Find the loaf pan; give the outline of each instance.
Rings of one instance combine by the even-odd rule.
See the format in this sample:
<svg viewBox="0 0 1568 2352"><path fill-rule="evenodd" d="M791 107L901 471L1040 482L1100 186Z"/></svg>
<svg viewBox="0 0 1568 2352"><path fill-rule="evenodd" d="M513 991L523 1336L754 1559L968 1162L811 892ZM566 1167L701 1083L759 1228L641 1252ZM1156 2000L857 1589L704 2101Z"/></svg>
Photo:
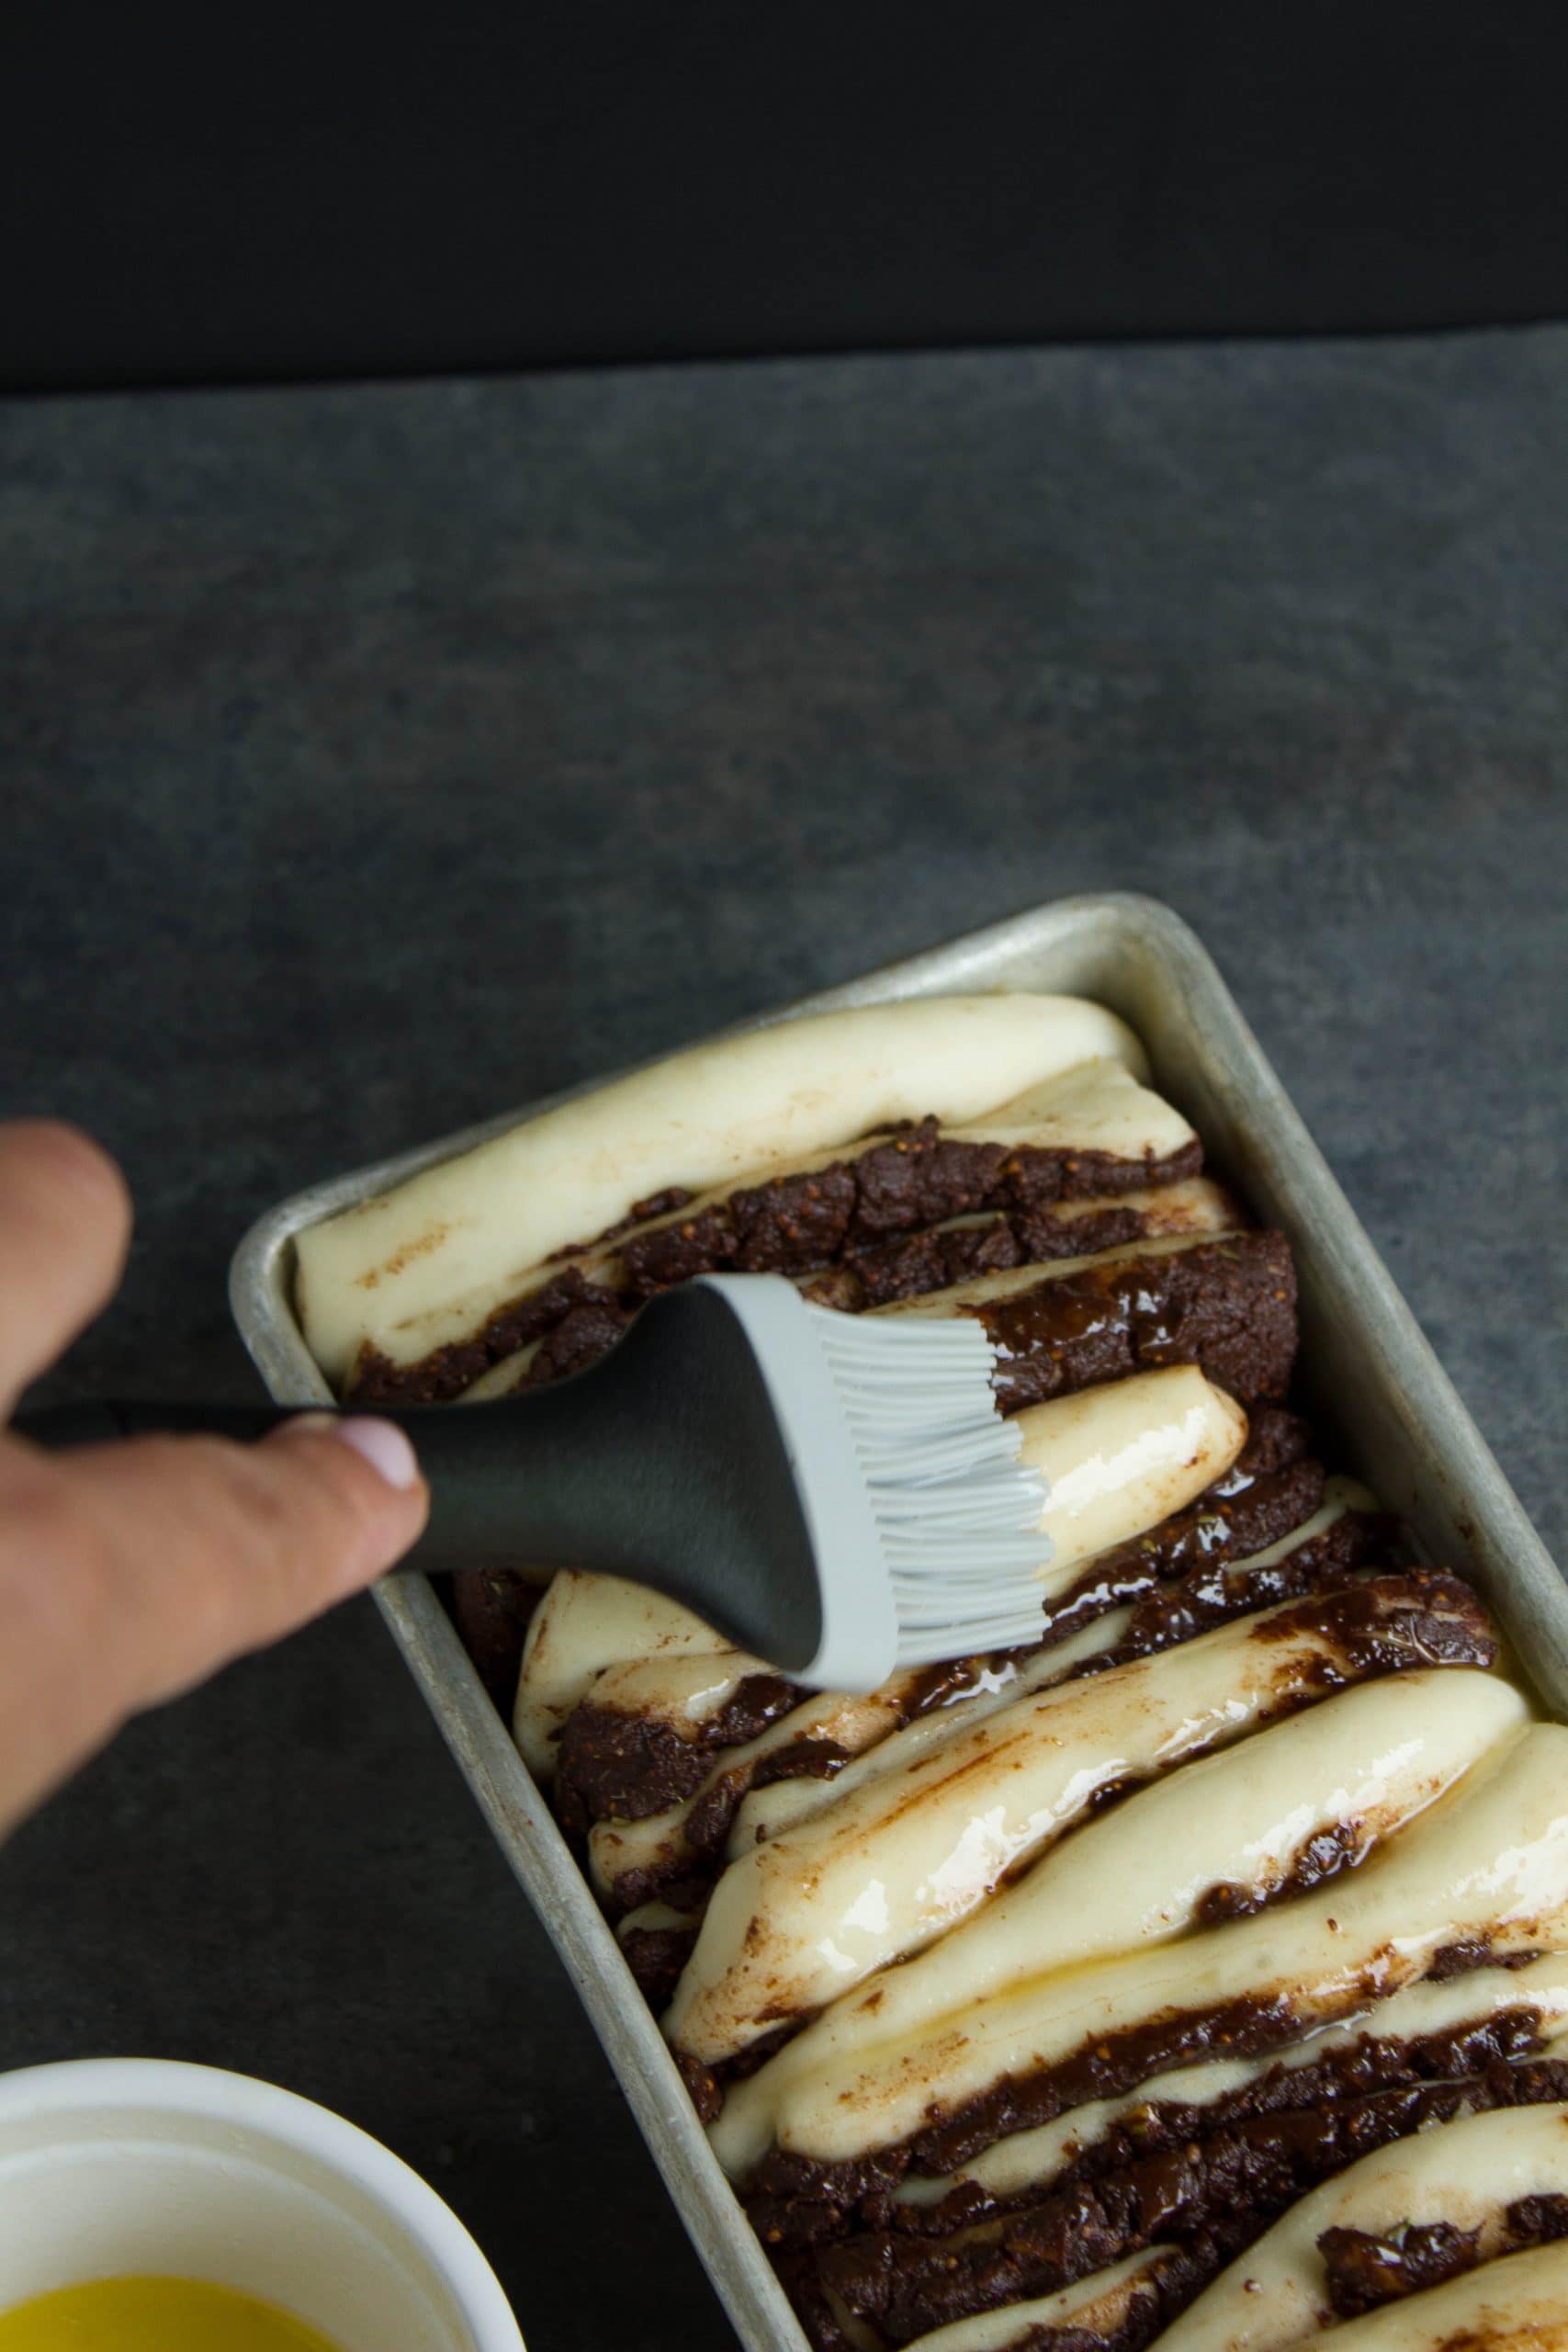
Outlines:
<svg viewBox="0 0 1568 2352"><path fill-rule="evenodd" d="M1028 989L1089 996L1124 1016L1147 1046L1156 1085L1198 1127L1213 1170L1233 1184L1261 1220L1289 1234L1300 1278L1303 1387L1337 1466L1356 1473L1406 1521L1421 1555L1468 1574L1491 1604L1551 1713L1568 1716L1568 1595L1540 1540L1193 932L1168 908L1144 896L1106 893L1048 903L739 1026L852 1005L931 994ZM404 1571L379 1583L376 1600L501 1846L573 1979L678 2210L747 2352L807 2352L804 2337L696 2120L669 2053L605 1920L425 1577ZM557 1095L294 1195L254 1226L232 1260L230 1294L240 1333L275 1399L321 1402L329 1392L306 1347L293 1307L294 1239L300 1231L566 1098Z"/></svg>

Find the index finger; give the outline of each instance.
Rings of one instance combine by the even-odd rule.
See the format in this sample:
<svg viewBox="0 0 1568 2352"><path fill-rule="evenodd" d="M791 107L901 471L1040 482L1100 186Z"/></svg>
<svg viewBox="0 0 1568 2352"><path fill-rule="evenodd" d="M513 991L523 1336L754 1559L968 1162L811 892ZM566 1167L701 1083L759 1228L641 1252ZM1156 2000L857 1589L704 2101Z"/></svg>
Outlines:
<svg viewBox="0 0 1568 2352"><path fill-rule="evenodd" d="M0 1125L0 1418L8 1414L20 1390L49 1365L108 1301L119 1281L130 1232L131 1212L126 1183L114 1161L83 1132L60 1121L27 1120Z"/></svg>
<svg viewBox="0 0 1568 2352"><path fill-rule="evenodd" d="M408 1442L388 1425L352 1419L318 1429L307 1416L249 1448L209 1437L145 1437L50 1457L16 1438L0 1437L0 1829L135 1712L180 1691L241 1652L273 1639L340 1600L392 1563L419 1534L428 1500Z"/></svg>

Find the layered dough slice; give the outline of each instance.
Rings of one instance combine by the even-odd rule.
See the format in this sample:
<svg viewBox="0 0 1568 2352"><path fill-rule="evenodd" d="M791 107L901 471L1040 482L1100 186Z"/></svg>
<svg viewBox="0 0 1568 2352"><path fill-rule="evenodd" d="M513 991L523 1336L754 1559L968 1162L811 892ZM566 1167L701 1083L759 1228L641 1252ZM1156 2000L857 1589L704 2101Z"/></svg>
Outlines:
<svg viewBox="0 0 1568 2352"><path fill-rule="evenodd" d="M702 1048L571 1101L299 1236L297 1300L308 1343L337 1386L368 1396L451 1396L581 1305L626 1286L634 1297L715 1264L791 1272L834 1263L846 1244L876 1242L964 1213L1129 1189L1196 1175L1201 1154L1189 1124L1137 1081L1142 1055L1116 1017L1075 1000L1010 997L919 1001L801 1020Z"/></svg>
<svg viewBox="0 0 1568 2352"><path fill-rule="evenodd" d="M923 2335L911 2344L908 2352L1052 2352L1053 2340L1066 2352L1084 2352L1089 2345L1145 2344L1157 2327L1160 2305L1158 2277L1161 2256L1156 2250L1145 2250L1054 2293L963 2319Z"/></svg>
<svg viewBox="0 0 1568 2352"><path fill-rule="evenodd" d="M1009 1664L995 1689L980 1691L964 1711L966 1724L1033 1689L1045 1687L1109 1657L1112 1662L1168 1648L1198 1633L1314 1589L1326 1589L1370 1562L1377 1551L1381 1523L1372 1497L1354 1481L1329 1479L1320 1508L1277 1542L1168 1590L1158 1590L1142 1606L1122 1606L1088 1620L1078 1630ZM836 1795L886 1773L900 1770L948 1736L953 1718L936 1714L893 1733L847 1766L836 1781L807 1778L774 1781L747 1795L737 1813L729 1844L732 1856L833 1802Z"/></svg>
<svg viewBox="0 0 1568 2352"><path fill-rule="evenodd" d="M589 1836L589 1866L597 1889L617 1908L641 1904L673 1879L683 1880L711 1857L716 1867L736 1806L746 1790L773 1770L834 1772L844 1760L886 1736L914 1713L930 1677L928 1668L905 1669L869 1694L818 1693L775 1722L755 1738L716 1758L692 1795L674 1806L641 1817L596 1821Z"/></svg>
<svg viewBox="0 0 1568 2352"><path fill-rule="evenodd" d="M764 2110L786 2103L792 2082L852 2078L861 2092L876 2075L897 2080L936 2041L959 2037L973 2006L1000 1993L1173 1937L1193 1925L1261 1909L1285 1894L1304 1892L1364 1860L1373 1847L1428 1805L1526 1718L1523 1698L1496 1677L1472 1670L1413 1670L1353 1689L1156 1781L1070 1837L964 1925L902 1965L883 1971L830 2007L734 2096L739 2106ZM760 2112L751 2148L761 2153Z"/></svg>
<svg viewBox="0 0 1568 2352"><path fill-rule="evenodd" d="M1568 2203L1563 2188L1568 2107L1553 2101L1475 2112L1464 2109L1364 2155L1300 2199L1209 2287L1191 2297L1213 2258L1211 2233L1145 2246L1050 2292L993 2306L914 2335L894 2317L894 2337L914 2352L1114 2352L1157 2339L1181 2352L1301 2352L1322 2342L1383 2352L1493 2352L1502 2345L1544 2352L1568 2332L1568 2244L1562 2243ZM825 2295L849 2343L884 2341L829 2285ZM1215 2216L1222 2238L1246 2223L1222 2206Z"/></svg>
<svg viewBox="0 0 1568 2352"><path fill-rule="evenodd" d="M1532 1724L1492 1751L1460 1784L1345 1878L1292 1902L1140 1951L1011 1986L903 2044L795 2075L785 2069L788 2049L731 2091L712 2137L731 2176L743 2178L771 2144L827 2167L895 2151L900 2165L943 2176L1011 2132L1048 2122L1077 2106L1119 2094L1192 2059L1277 2050L1443 1969L1443 1955L1457 1951L1495 1961L1568 1944L1568 1728Z"/></svg>
<svg viewBox="0 0 1568 2352"><path fill-rule="evenodd" d="M1029 1408L1015 1418L1021 1435L1019 1462L1042 1476L1048 1495L1040 1526L1047 1548L1040 1579L1046 1600L1068 1592L1087 1562L1143 1534L1203 1493L1240 1454L1248 1429L1242 1408L1193 1366L1147 1372Z"/></svg>
<svg viewBox="0 0 1568 2352"><path fill-rule="evenodd" d="M1080 1061L1107 1055L1141 1072L1143 1054L1126 1024L1088 1001L1018 995L908 1001L815 1016L696 1047L569 1101L301 1235L298 1299L308 1341L328 1375L341 1381L367 1343L401 1363L480 1323L536 1266L614 1225L634 1202L676 1186L710 1187L773 1159L812 1153L875 1129L932 1114L947 1122L973 1118Z"/></svg>
<svg viewBox="0 0 1568 2352"><path fill-rule="evenodd" d="M688 1611L641 1586L615 1577L564 1569L556 1576L529 1624L513 1720L513 1736L530 1770L543 1783L553 1778L558 1744L568 1719L606 1669L634 1661L705 1659L705 1672L728 1675L737 1681L761 1664L723 1645L714 1630Z"/></svg>
<svg viewBox="0 0 1568 2352"><path fill-rule="evenodd" d="M1284 1396L1296 1347L1296 1287L1289 1246L1281 1234L1235 1232L1219 1239L1151 1238L1077 1260L995 1272L874 1311L882 1316L967 1317L980 1322L996 1352L998 1405L1008 1413L1141 1370L1173 1363L1201 1363L1209 1377L1244 1402Z"/></svg>
<svg viewBox="0 0 1568 2352"><path fill-rule="evenodd" d="M1133 1608L1083 1609L1075 1599L1039 1648L902 1675L863 1702L807 1698L735 1747L710 1736L759 1690L758 1663L729 1651L678 1661L714 1708L698 1732L672 1684L678 1668L660 1656L571 1682L580 1701L567 1718L568 1761L557 1794L576 1825L585 1817L572 1752L612 1745L647 1775L629 1774L622 1797L601 1777L589 1839L593 1880L617 1911L635 1910L674 1883L688 1915L725 1860L870 1779L898 1770L1010 1701L1098 1666L1110 1655L1151 1655L1220 1623L1312 1589L1325 1589L1386 1555L1386 1525L1364 1490L1303 1462L1231 1498L1218 1491L1235 1482L1227 1473L1197 1503L1214 1549L1211 1561L1168 1586L1158 1579L1166 1528L1182 1528L1181 1512L1143 1539L1149 1551L1124 1580L1146 1597ZM1258 1553L1229 1558L1230 1541L1255 1509L1266 1527L1280 1514L1301 1523ZM541 1616L543 1634L563 1592L579 1624L594 1579L564 1580ZM536 1771L554 1770L555 1734L528 1748ZM649 1980L664 1993L672 1951L662 1921L658 1975ZM558 1673L560 1645L549 1643L537 1657ZM531 1659L521 1717L535 1712ZM672 1777L662 1769L671 1756L682 1769ZM1312 1474L1298 1493L1296 1468Z"/></svg>
<svg viewBox="0 0 1568 2352"><path fill-rule="evenodd" d="M659 1290L716 1267L788 1273L810 1303L851 1313L929 1302L931 1314L961 1311L964 1289L1003 1270L1038 1267L1082 1286L1090 1267L1244 1237L1245 1218L1222 1189L1202 1178L1177 1179L1172 1159L1161 1185L1093 1198L1022 1202L1008 1197L1028 1183L1050 1192L1037 1161L1050 1148L1042 1127L1021 1160L997 1143L963 1143L928 1122L913 1135L880 1139L761 1172L748 1189L721 1191L637 1222L588 1252L571 1255L510 1313L515 1328L538 1331L458 1390L459 1401L478 1402L585 1368L617 1341L637 1304ZM1267 1302L1270 1275L1253 1254L1237 1265L1204 1261L1197 1277L1163 1276L1155 1284L1173 1304L1156 1329L1157 1309L1132 1314L1113 1297L1098 1340L1079 1334L1064 1352L1056 1379L1036 1388L1037 1400L1098 1376L1118 1341L1127 1363L1199 1360L1195 1341L1207 1342L1224 1371L1233 1358L1242 1377L1236 1395L1273 1393L1282 1344L1293 1342L1293 1313L1279 1313L1250 1348L1236 1330L1244 1294ZM998 1192L1003 1205L921 1224L911 1222L957 1187ZM1146 1099L1117 1064L1099 1064L1095 1080L1101 1096ZM878 1173L889 1161L914 1178L889 1200L875 1201ZM866 1239L865 1219L898 1227L892 1240ZM1031 1399L1003 1384L1004 1410ZM1086 1133L1087 1108L1079 1099L1077 1121ZM1188 1297L1201 1276L1203 1298ZM1055 1178L1073 1182L1063 1162Z"/></svg>
<svg viewBox="0 0 1568 2352"><path fill-rule="evenodd" d="M649 1817L596 1823L588 1841L594 1883L616 1906L646 1899L649 1890L711 1864L715 1873L724 1861L759 1842L748 1808L765 1805L774 1792L793 1792L796 1815L821 1808L801 1804L798 1792L810 1790L824 1805L878 1774L877 1759L892 1755L890 1769L899 1769L1018 1699L1069 1678L1105 1654L1126 1628L1130 1612L1115 1611L1067 1639L1014 1659L961 1661L939 1680L929 1668L906 1672L863 1699L833 1694L808 1700L752 1741L716 1758L690 1799Z"/></svg>
<svg viewBox="0 0 1568 2352"><path fill-rule="evenodd" d="M1160 2338L1165 2352L1293 2352L1387 2286L1386 2301L1424 2334L1363 2323L1333 2336L1333 2343L1452 2343L1476 2352L1495 2338L1433 2335L1433 2324L1450 2324L1460 2312L1506 2313L1510 2326L1522 2330L1535 2297L1532 2283L1550 2282L1558 2300L1553 2322L1568 2335L1568 2245L1531 2269L1522 2255L1489 2274L1475 2267L1510 2251L1537 2217L1568 2229L1568 2104L1553 2103L1465 2116L1374 2153L1300 2200L1178 2318ZM1444 2264L1474 2275L1447 2306L1416 2284L1412 2301L1404 2302L1400 2268L1413 2283L1440 2274ZM1540 2339L1522 2333L1517 2340L1533 2345Z"/></svg>
<svg viewBox="0 0 1568 2352"><path fill-rule="evenodd" d="M689 1798L710 1779L717 1759L758 1739L770 1725L798 1709L803 1695L798 1684L740 1651L723 1650L678 1657L633 1660L605 1669L567 1719L556 1759L555 1800L558 1815L570 1836L582 1835L605 1817L626 1822L657 1815Z"/></svg>
<svg viewBox="0 0 1568 2352"><path fill-rule="evenodd" d="M678 2049L708 2065L729 2058L785 2020L803 2019L874 1972L959 1925L1001 1881L1075 1825L1107 1791L1166 1771L1339 1684L1385 1671L1417 1638L1432 1655L1486 1660L1491 1647L1483 1619L1462 1588L1390 1578L1380 1585L1285 1605L1154 1657L1014 1702L953 1737L902 1775L874 1780L734 1861L719 1883L665 2025Z"/></svg>
<svg viewBox="0 0 1568 2352"><path fill-rule="evenodd" d="M1119 2096L1074 2107L1049 2123L1010 2132L943 2176L908 2174L893 2193L897 2203L931 2210L946 2206L967 2218L977 2196L987 2204L1009 2205L1046 2193L1063 2176L1111 2162L1118 2152L1177 2145L1234 2120L1410 2082L1464 2075L1480 2066L1537 2056L1568 2030L1568 1952L1549 1952L1520 1965L1476 1968L1443 1980L1423 1981L1285 2048L1240 2058L1216 2057L1156 2076Z"/></svg>
<svg viewBox="0 0 1568 2352"><path fill-rule="evenodd" d="M847 1312L862 1312L927 1295L999 1271L1090 1256L1163 1238L1196 1240L1245 1230L1250 1222L1233 1196L1210 1178L1175 1177L1164 1170L1157 1185L999 1209L964 1212L884 1240L862 1240L839 1265L797 1278L809 1301Z"/></svg>

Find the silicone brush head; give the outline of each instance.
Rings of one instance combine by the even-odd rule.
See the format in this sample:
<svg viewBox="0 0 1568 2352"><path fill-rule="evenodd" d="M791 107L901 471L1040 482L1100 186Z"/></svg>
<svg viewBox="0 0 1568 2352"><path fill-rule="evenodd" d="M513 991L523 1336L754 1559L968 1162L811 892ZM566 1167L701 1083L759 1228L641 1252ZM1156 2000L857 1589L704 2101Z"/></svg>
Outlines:
<svg viewBox="0 0 1568 2352"><path fill-rule="evenodd" d="M873 1688L896 1669L1036 1640L1043 1618L1039 1574L1050 1553L1040 1525L1047 1496L1043 1480L1021 1464L1020 1430L998 1414L993 1392L994 1351L981 1326L972 1318L869 1320L808 1306L792 1284L776 1277L713 1275L690 1287L719 1295L747 1337L776 1419L814 1567L820 1618L814 1655L790 1668L806 1684L845 1690Z"/></svg>

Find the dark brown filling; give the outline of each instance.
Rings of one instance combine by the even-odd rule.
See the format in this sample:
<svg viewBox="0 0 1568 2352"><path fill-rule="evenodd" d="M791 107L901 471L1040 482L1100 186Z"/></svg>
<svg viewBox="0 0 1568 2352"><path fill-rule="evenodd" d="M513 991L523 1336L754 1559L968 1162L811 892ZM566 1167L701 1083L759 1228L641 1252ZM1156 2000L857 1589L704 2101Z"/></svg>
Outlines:
<svg viewBox="0 0 1568 2352"><path fill-rule="evenodd" d="M1316 2244L1324 2263L1328 2301L1337 2318L1350 2319L1438 2285L1477 2267L1483 2259L1481 2233L1440 2222L1426 2224L1406 2222L1394 2231L1374 2233L1344 2227L1333 2227L1321 2234ZM1568 2197L1551 2192L1516 2200L1505 2212L1502 2245L1490 2245L1486 2258L1495 2258L1568 2237Z"/></svg>
<svg viewBox="0 0 1568 2352"><path fill-rule="evenodd" d="M1252 1409L1247 1443L1235 1464L1193 1501L1139 1537L1095 1557L1074 1587L1052 1605L1048 1625L1052 1638L1060 1638L1111 1608L1142 1601L1168 1583L1272 1546L1311 1517L1322 1503L1326 1474L1322 1464L1310 1454L1310 1430L1303 1418L1266 1403Z"/></svg>
<svg viewBox="0 0 1568 2352"><path fill-rule="evenodd" d="M559 1744L556 1787L557 1811L569 1835L581 1836L597 1820L637 1820L664 1810L692 1794L712 1766L716 1752L753 1740L773 1722L799 1703L804 1694L799 1686L774 1673L746 1676L722 1707L683 1734L663 1718L585 1702L570 1715Z"/></svg>
<svg viewBox="0 0 1568 2352"><path fill-rule="evenodd" d="M1049 1204L1172 1183L1198 1175L1203 1156L1197 1140L1163 1158L1123 1159L1098 1152L961 1141L944 1137L937 1121L927 1117L854 1157L805 1174L770 1179L695 1214L625 1238L620 1253L624 1284L617 1293L590 1283L580 1268L567 1267L547 1283L496 1310L472 1338L440 1348L413 1364L396 1364L370 1346L363 1347L348 1377L347 1393L359 1402L434 1402L455 1396L492 1364L550 1333L577 1310L592 1309L598 1321L581 1320L566 1354L576 1370L612 1345L628 1310L658 1292L700 1273L723 1270L802 1273L832 1267L918 1229L983 1209L1026 1221ZM552 1358L554 1377L567 1366Z"/></svg>
<svg viewBox="0 0 1568 2352"><path fill-rule="evenodd" d="M952 1139L929 1117L898 1131L854 1159L804 1174L781 1177L740 1192L694 1216L630 1238L622 1252L629 1287L640 1298L699 1272L720 1269L800 1273L828 1267L899 1237L982 1210L1025 1216L1055 1202L1093 1197L1186 1180L1201 1170L1201 1148L1195 1139L1172 1155L1128 1159L1099 1152Z"/></svg>
<svg viewBox="0 0 1568 2352"><path fill-rule="evenodd" d="M1126 1634L1113 1654L1115 1660L1156 1653L1278 1601L1337 1584L1356 1570L1390 1562L1396 1531L1393 1517L1379 1512L1348 1511L1319 1534L1304 1542L1271 1566L1241 1569L1210 1559L1168 1586L1158 1587L1135 1605Z"/></svg>
<svg viewBox="0 0 1568 2352"><path fill-rule="evenodd" d="M634 1928L623 1930L618 1940L641 1995L657 2016L668 2007L694 1944L695 1929L688 1927L669 1927L658 1928Z"/></svg>
<svg viewBox="0 0 1568 2352"><path fill-rule="evenodd" d="M1427 2224L1406 2223L1396 2231L1380 2235L1346 2227L1332 2227L1320 2235L1316 2245L1323 2259L1329 2303L1338 2318L1355 2317L1408 2295L1441 2284L1475 2266L1479 2256L1479 2230L1462 2230L1442 2222Z"/></svg>
<svg viewBox="0 0 1568 2352"><path fill-rule="evenodd" d="M450 1580L451 1613L459 1635L498 1711L510 1721L528 1623L547 1587L509 1568L472 1570L454 1576Z"/></svg>
<svg viewBox="0 0 1568 2352"><path fill-rule="evenodd" d="M1043 2198L976 2220L934 2237L883 2227L818 2248L812 2258L818 2278L844 2308L896 2346L958 2319L1053 2291L1151 2245L1178 2240L1189 2257L1183 2301L1303 2194L1360 2157L1417 2131L1483 2109L1559 2100L1568 2089L1568 2066L1557 2062L1497 2063L1461 2079L1416 2079L1360 2096L1332 2096L1205 2123L1193 2135L1096 2173L1059 2182Z"/></svg>
<svg viewBox="0 0 1568 2352"><path fill-rule="evenodd" d="M1045 1208L1025 1209L902 1237L894 1241L850 1250L839 1265L818 1275L805 1286L805 1295L814 1303L848 1312L858 1312L940 1290L987 1273L1105 1251L1147 1237L1156 1223L1145 1211L1118 1204L1073 1218Z"/></svg>
<svg viewBox="0 0 1568 2352"><path fill-rule="evenodd" d="M832 2167L778 2149L765 2157L748 2188L746 2200L754 2223L769 2244L796 2245L827 2242L858 2228L896 2229L905 2234L942 2237L981 2220L1037 2203L1045 2195L1121 2170L1151 2155L1182 2148L1244 2120L1353 2098L1411 2084L1462 2078L1531 2057L1540 2047L1542 2020L1538 2009L1525 2005L1434 2034L1403 2039L1367 2033L1311 2063L1291 2068L1277 2063L1245 2084L1208 2102L1155 2100L1137 2104L1075 2159L1040 2181L1010 2194L993 2194L974 2182L961 2183L932 2206L899 2204L890 2194L905 2172L905 2150Z"/></svg>
<svg viewBox="0 0 1568 2352"><path fill-rule="evenodd" d="M758 1674L746 1678L724 1707L684 1734L661 1719L583 1702L570 1716L559 1744L556 1790L557 1810L569 1834L582 1834L597 1820L640 1820L691 1797L724 1749L745 1745L806 1698L805 1690L780 1675ZM695 1811L685 1839L693 1854L709 1855L722 1846L740 1799L750 1788L796 1776L828 1777L848 1760L850 1751L829 1740L806 1736L723 1777ZM985 1657L934 1663L915 1676L895 1720L901 1724L937 1710L969 1690L992 1661Z"/></svg>
<svg viewBox="0 0 1568 2352"><path fill-rule="evenodd" d="M1256 1914L1266 1908L1307 1894L1363 1860L1368 1849L1365 1833L1353 1820L1324 1827L1305 1843L1279 1879L1262 1885L1221 1881L1201 1894L1194 1909L1194 1920L1199 1926L1209 1927Z"/></svg>
<svg viewBox="0 0 1568 2352"><path fill-rule="evenodd" d="M673 1186L633 1204L626 1214L587 1240L570 1243L550 1253L545 1263L556 1263L605 1249L637 1227L679 1211L690 1203L694 1194L683 1186Z"/></svg>
<svg viewBox="0 0 1568 2352"><path fill-rule="evenodd" d="M1179 2305L1164 2290L1170 2266L1164 2266L1159 2278L1138 2282L1128 2300L1123 2317L1102 2332L1073 2324L1059 2326L1047 2324L1032 2327L1010 2348L1010 2352L1143 2352Z"/></svg>
<svg viewBox="0 0 1568 2352"><path fill-rule="evenodd" d="M1279 1233L1257 1233L1067 1274L968 1310L982 1325L998 1353L996 1390L1002 1410L1011 1412L1143 1370L1200 1363L1210 1378L1246 1403L1280 1400L1288 1385L1296 1345L1295 1280L1288 1244Z"/></svg>
<svg viewBox="0 0 1568 2352"><path fill-rule="evenodd" d="M682 1827L678 1851L618 1873L606 1899L613 1915L624 1913L656 1898L672 1901L671 1888L679 1887L682 1908L701 1909L723 1867L725 1845L737 1810L747 1792L792 1778L832 1779L852 1759L852 1750L829 1738L802 1736L759 1758L717 1773L713 1784L691 1808Z"/></svg>
<svg viewBox="0 0 1568 2352"><path fill-rule="evenodd" d="M1365 1678L1403 1668L1455 1666L1491 1668L1496 1661L1497 1641L1478 1597L1465 1582L1445 1571L1415 1566L1345 1584L1327 1592L1311 1592L1257 1621L1250 1638L1263 1645L1280 1645L1308 1632L1322 1638L1333 1650L1337 1665L1325 1666L1325 1688L1343 1677Z"/></svg>
<svg viewBox="0 0 1568 2352"><path fill-rule="evenodd" d="M448 1343L412 1364L395 1363L367 1343L362 1346L345 1383L344 1395L361 1404L439 1402L456 1396L498 1362L545 1337L577 1306L613 1298L611 1294L590 1283L580 1268L567 1268L548 1282L495 1311L471 1339Z"/></svg>

